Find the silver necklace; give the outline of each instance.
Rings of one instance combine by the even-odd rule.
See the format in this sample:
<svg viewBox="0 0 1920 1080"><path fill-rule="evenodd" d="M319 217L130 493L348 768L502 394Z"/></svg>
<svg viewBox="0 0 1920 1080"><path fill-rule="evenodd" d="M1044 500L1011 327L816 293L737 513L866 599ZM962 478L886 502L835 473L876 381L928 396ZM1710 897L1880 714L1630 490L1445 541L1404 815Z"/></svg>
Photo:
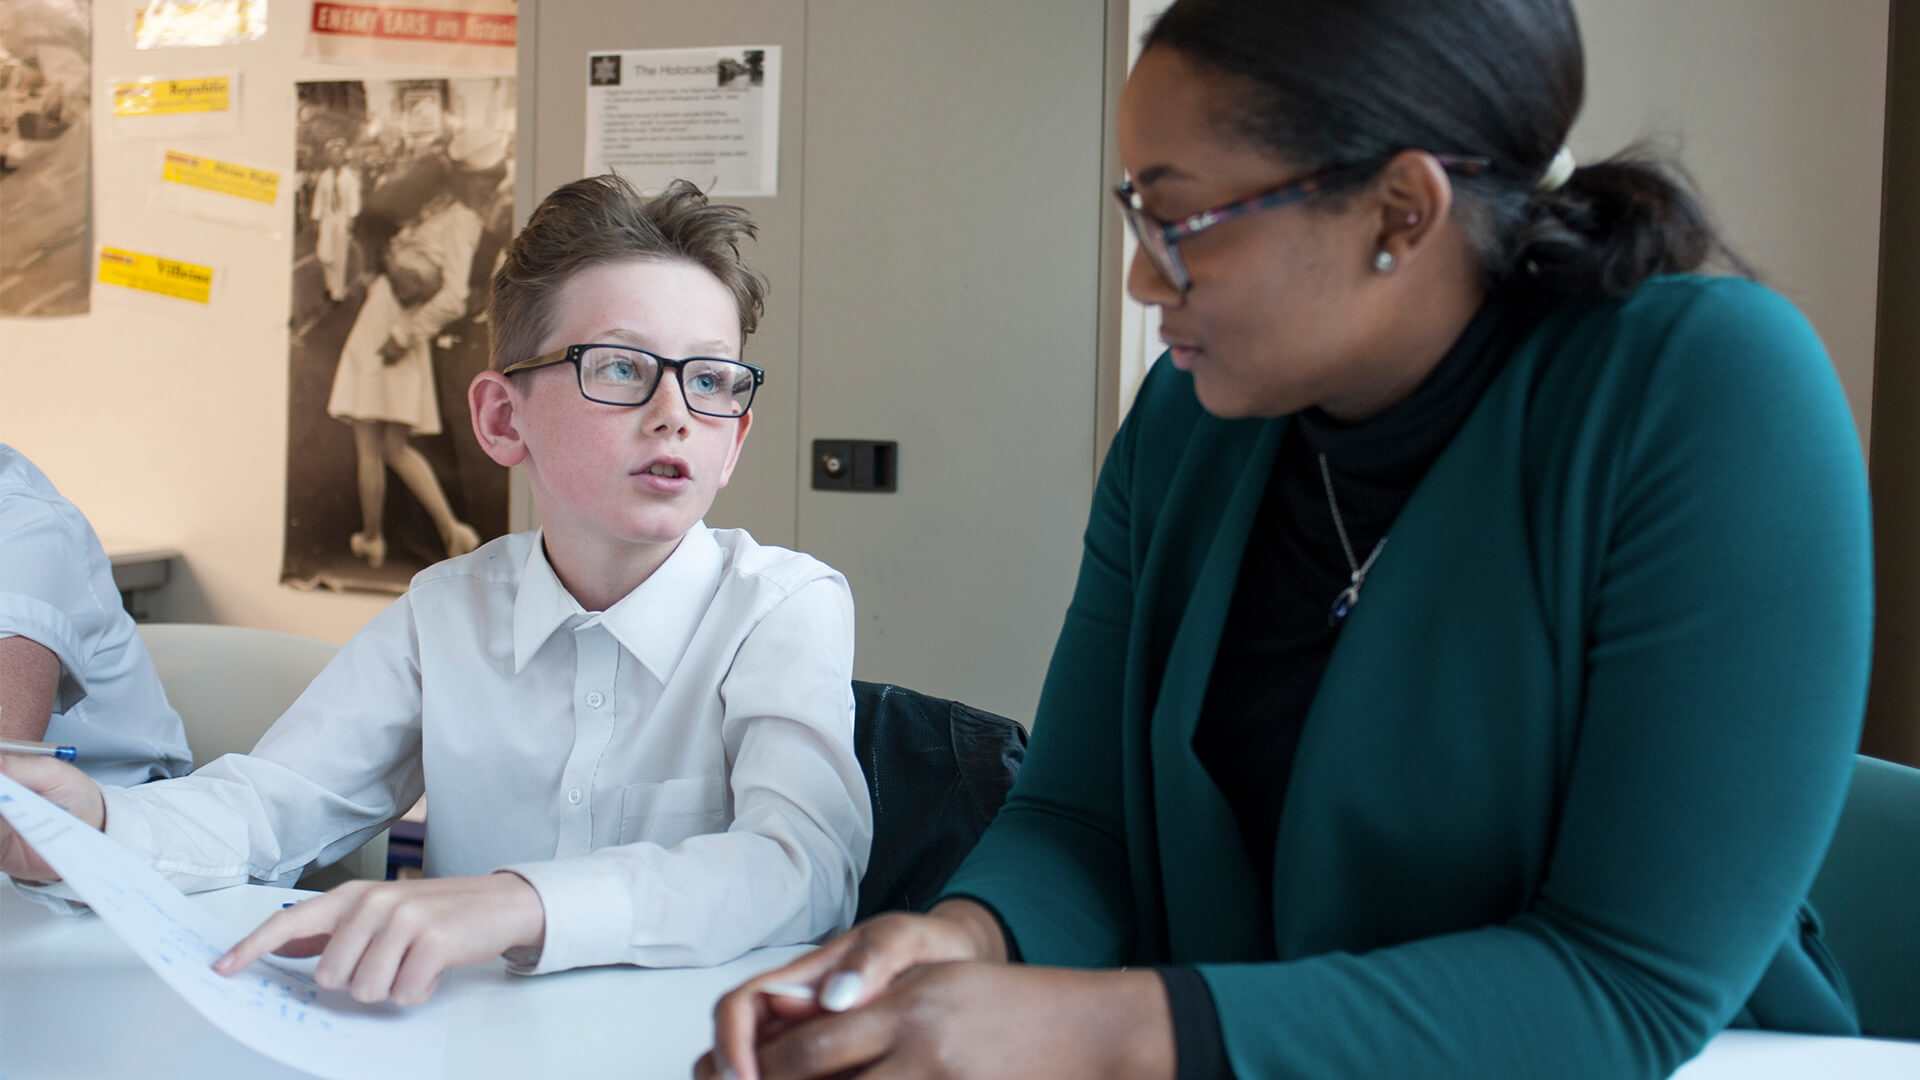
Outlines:
<svg viewBox="0 0 1920 1080"><path fill-rule="evenodd" d="M1363 564L1357 560L1335 498L1326 456L1321 452L1318 456L1319 468L1332 517L1347 562L1351 571L1350 584L1336 596L1329 613L1329 625L1339 626L1357 605L1366 576L1383 550L1387 537L1382 535Z"/></svg>

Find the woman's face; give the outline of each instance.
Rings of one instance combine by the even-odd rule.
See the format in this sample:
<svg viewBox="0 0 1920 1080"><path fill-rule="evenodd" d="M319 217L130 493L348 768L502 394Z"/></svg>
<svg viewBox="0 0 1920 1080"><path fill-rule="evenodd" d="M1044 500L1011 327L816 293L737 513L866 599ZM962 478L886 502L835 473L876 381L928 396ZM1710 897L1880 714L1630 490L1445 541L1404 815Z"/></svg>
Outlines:
<svg viewBox="0 0 1920 1080"><path fill-rule="evenodd" d="M1277 416L1315 405L1330 407L1351 392L1376 343L1385 304L1370 265L1379 243L1379 210L1361 195L1338 202L1310 201L1226 221L1177 245L1192 282L1182 296L1143 253L1136 253L1126 279L1131 296L1162 309L1162 333L1177 367L1192 372L1201 404L1216 416ZM1313 168L1286 161L1223 129L1217 119L1233 98L1235 82L1193 64L1174 48L1154 47L1143 54L1128 81L1119 107L1119 155L1149 214L1165 223L1279 187L1310 173Z"/></svg>

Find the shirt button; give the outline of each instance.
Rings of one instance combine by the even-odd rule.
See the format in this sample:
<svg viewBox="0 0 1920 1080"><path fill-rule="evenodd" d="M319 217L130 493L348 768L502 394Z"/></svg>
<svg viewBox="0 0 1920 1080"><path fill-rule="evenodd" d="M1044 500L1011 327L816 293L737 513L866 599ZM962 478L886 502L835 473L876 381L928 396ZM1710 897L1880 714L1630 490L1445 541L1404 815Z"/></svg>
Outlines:
<svg viewBox="0 0 1920 1080"><path fill-rule="evenodd" d="M569 791L567 797L569 802L574 805L578 805L582 802L583 796L582 791L578 788L574 788Z"/></svg>
<svg viewBox="0 0 1920 1080"><path fill-rule="evenodd" d="M597 709L603 706L606 700L604 695L597 691L589 693L585 699L590 708Z"/></svg>

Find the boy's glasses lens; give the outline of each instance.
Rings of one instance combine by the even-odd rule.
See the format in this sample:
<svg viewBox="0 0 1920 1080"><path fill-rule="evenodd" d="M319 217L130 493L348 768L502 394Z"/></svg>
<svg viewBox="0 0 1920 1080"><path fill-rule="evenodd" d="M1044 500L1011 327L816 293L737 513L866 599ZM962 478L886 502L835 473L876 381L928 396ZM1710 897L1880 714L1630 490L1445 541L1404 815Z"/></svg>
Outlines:
<svg viewBox="0 0 1920 1080"><path fill-rule="evenodd" d="M656 356L636 350L598 347L585 350L579 360L581 387L586 397L608 404L637 405L651 399L666 366ZM686 402L692 412L721 417L740 417L749 410L755 391L754 371L746 365L722 359L694 358L675 363Z"/></svg>
<svg viewBox="0 0 1920 1080"><path fill-rule="evenodd" d="M583 390L589 398L611 404L639 404L649 397L660 378L661 366L656 359L645 353L621 349L593 348L585 351L580 358L580 377Z"/></svg>

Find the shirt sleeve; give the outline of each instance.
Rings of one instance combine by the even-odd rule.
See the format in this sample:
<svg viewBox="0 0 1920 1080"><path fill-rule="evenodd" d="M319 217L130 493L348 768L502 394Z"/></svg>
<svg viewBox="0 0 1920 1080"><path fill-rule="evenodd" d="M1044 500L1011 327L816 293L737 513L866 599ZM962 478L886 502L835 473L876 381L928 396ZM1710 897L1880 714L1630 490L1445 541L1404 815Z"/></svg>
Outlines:
<svg viewBox="0 0 1920 1080"><path fill-rule="evenodd" d="M40 499L25 495L0 499L0 637L26 637L54 653L62 669L53 710L66 713L86 697L86 660L90 651L89 637L97 634L107 612L119 610L119 595L111 597L112 609L102 607L107 601L96 595L89 578L90 560L72 523L65 521L57 508Z"/></svg>
<svg viewBox="0 0 1920 1080"><path fill-rule="evenodd" d="M1580 733L1560 802L1552 856L1537 895L1510 921L1358 954L1326 954L1285 963L1201 966L1218 1004L1230 1062L1241 1075L1665 1077L1699 1051L1736 1013L1790 932L1832 833L1849 779L1864 705L1871 640L1871 560L1866 477L1848 407L1813 331L1784 301L1768 296L1755 303L1702 303L1673 327L1623 446L1590 606ZM1710 297L1759 293L1752 285L1725 282Z"/></svg>
<svg viewBox="0 0 1920 1080"><path fill-rule="evenodd" d="M511 970L527 975L616 962L652 967L701 966L726 962L756 947L808 943L850 925L870 850L873 825L868 790L853 747L853 603L845 581L836 577L808 582L777 604L747 636L721 686L722 728L735 814L727 832L693 837L671 847L645 842L602 848L584 856L505 867L534 885L546 912L545 944L538 958L510 955Z"/></svg>
<svg viewBox="0 0 1920 1080"><path fill-rule="evenodd" d="M129 849L149 856L152 866L183 891L192 892L251 882L288 886L310 865L329 863L352 852L410 807L424 790L420 751L421 692L410 604L402 596L349 642L248 754L224 755L188 776L126 788L106 787L107 835Z"/></svg>

